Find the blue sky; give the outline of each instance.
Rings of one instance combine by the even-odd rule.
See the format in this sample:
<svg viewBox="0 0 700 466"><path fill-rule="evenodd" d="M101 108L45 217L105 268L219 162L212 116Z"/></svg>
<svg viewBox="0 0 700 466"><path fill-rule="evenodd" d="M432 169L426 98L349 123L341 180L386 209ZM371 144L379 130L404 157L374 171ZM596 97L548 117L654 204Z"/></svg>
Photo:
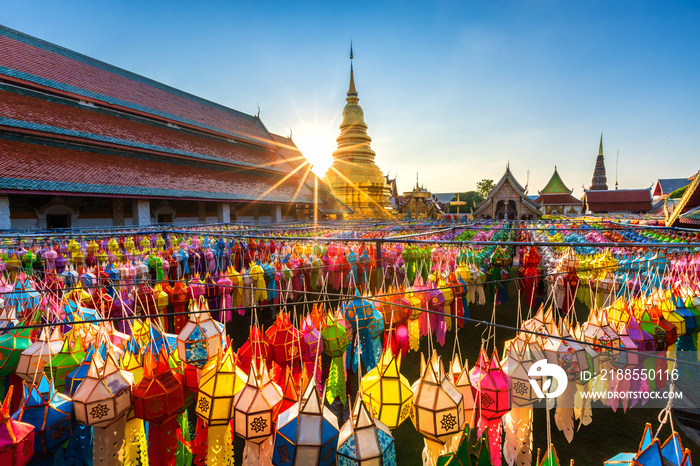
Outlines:
<svg viewBox="0 0 700 466"><path fill-rule="evenodd" d="M646 188L658 178L686 177L700 169L700 2L524 0L520 1L481 0L454 2L327 2L186 2L4 1L0 7L0 23L253 115L260 104L262 119L270 131L293 137L321 175L330 163L348 82L350 39L354 43L356 84L379 167L396 175L400 191L411 189L418 171L422 183L434 192L470 191L481 178L499 179L508 160L515 175L524 186L529 168L530 194L544 187L556 164L563 179L578 196L590 184L601 130L603 134L609 185L614 185L616 157L619 150L619 182L621 188Z"/></svg>

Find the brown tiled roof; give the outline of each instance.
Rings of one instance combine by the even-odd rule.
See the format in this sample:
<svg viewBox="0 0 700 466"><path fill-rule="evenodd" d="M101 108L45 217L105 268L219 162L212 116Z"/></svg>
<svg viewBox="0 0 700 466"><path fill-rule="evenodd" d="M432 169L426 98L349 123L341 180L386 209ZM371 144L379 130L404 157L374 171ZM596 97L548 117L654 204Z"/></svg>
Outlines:
<svg viewBox="0 0 700 466"><path fill-rule="evenodd" d="M149 150L187 156L205 155L211 160L215 158L249 166L267 167L287 172L300 163L290 165L278 150L272 148L247 146L243 144L235 144L225 140L171 128L139 119L134 119L102 110L93 109L58 99L39 98L32 96L0 89L0 125L13 125L13 128L47 132L57 135L91 138L93 144L98 142L120 145L143 150ZM15 120L10 123L4 119Z"/></svg>
<svg viewBox="0 0 700 466"><path fill-rule="evenodd" d="M273 188L280 179L279 175L262 176L248 173L237 173L228 169L205 168L193 163L185 164L118 154L66 146L62 147L0 138L0 191L27 191L80 193L99 196L112 195L122 195L133 197L193 198L198 199L288 202L296 195L296 201L302 203L313 202L313 190L305 184L299 188L299 178L295 176Z"/></svg>
<svg viewBox="0 0 700 466"><path fill-rule="evenodd" d="M7 80L23 83L65 95L78 96L86 100L102 103L106 105L206 129L267 144L271 138L260 121L254 117L192 95L130 72L8 28L0 26L0 76Z"/></svg>
<svg viewBox="0 0 700 466"><path fill-rule="evenodd" d="M587 190L584 195L586 207L589 211L595 213L618 212L646 212L650 211L652 207L651 200L651 193L650 189L628 189L626 190Z"/></svg>
<svg viewBox="0 0 700 466"><path fill-rule="evenodd" d="M567 193L558 193L554 194L540 194L535 200L536 203L542 205L581 205L582 201L576 198L572 195Z"/></svg>

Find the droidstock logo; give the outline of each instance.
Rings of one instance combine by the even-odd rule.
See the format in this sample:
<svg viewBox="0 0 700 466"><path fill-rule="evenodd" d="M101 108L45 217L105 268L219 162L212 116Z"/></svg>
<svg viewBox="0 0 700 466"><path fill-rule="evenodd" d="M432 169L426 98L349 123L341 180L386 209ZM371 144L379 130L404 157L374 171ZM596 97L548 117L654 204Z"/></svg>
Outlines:
<svg viewBox="0 0 700 466"><path fill-rule="evenodd" d="M555 398L561 395L566 389L568 382L566 372L558 365L548 363L546 359L541 359L534 363L528 371L529 381L535 393L540 399L545 398ZM552 388L552 380L556 380L556 390L549 392ZM542 386L538 385L541 379Z"/></svg>

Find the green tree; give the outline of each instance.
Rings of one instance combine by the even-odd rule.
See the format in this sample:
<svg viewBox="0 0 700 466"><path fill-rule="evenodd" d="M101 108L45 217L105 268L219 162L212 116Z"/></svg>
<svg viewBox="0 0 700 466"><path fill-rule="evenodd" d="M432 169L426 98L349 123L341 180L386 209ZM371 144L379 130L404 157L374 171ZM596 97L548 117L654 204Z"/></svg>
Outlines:
<svg viewBox="0 0 700 466"><path fill-rule="evenodd" d="M495 185L494 181L491 179L483 179L476 184L477 192L484 198L486 198Z"/></svg>
<svg viewBox="0 0 700 466"><path fill-rule="evenodd" d="M467 192L454 194L451 201L456 201L458 200L467 204L459 206L459 213L468 213L472 211L484 198L481 194L475 191L471 191ZM448 213L457 213L457 206L452 206L452 205L448 207Z"/></svg>

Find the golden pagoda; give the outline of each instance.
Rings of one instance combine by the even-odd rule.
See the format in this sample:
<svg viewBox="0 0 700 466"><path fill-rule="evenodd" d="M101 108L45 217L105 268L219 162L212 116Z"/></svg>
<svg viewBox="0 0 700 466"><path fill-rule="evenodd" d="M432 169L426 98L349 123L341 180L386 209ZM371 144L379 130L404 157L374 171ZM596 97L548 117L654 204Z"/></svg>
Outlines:
<svg viewBox="0 0 700 466"><path fill-rule="evenodd" d="M351 61L350 82L343 114L343 118L340 128L341 132L337 139L338 147L333 153L333 163L326 173L325 180L334 195L355 212L346 217L357 219L362 218L391 218L390 187L378 166L374 163L375 153L370 147L371 138L367 135L367 125L364 120L364 113L359 104L358 94L355 87L352 62L353 56L351 45L350 57Z"/></svg>

